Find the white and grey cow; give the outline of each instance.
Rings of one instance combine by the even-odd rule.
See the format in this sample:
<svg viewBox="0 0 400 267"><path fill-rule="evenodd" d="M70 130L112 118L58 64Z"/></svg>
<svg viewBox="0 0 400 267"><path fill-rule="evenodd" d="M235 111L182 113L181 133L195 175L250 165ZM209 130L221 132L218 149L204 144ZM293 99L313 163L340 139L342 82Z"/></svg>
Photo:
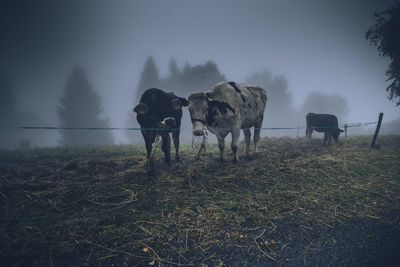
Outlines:
<svg viewBox="0 0 400 267"><path fill-rule="evenodd" d="M267 97L265 90L259 87L239 84L232 82L222 82L217 84L209 92L192 93L189 97L189 109L193 127L192 131L195 136L201 136L205 134L206 127L217 136L220 153L220 158L222 163L224 156L225 138L228 133L231 133L232 137L231 147L234 155L233 161L238 162L237 152L240 132L242 128L245 136L245 155L249 156L249 149L251 133L249 128L254 127L254 143L255 153L257 153L257 144L260 138L260 134Z"/></svg>

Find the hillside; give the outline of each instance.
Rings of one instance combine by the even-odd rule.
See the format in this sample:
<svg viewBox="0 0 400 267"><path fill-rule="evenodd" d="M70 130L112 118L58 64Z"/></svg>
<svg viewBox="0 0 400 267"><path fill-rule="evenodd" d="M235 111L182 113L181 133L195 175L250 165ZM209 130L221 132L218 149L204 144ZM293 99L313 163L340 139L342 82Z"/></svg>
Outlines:
<svg viewBox="0 0 400 267"><path fill-rule="evenodd" d="M143 146L119 146L92 148L54 148L0 152L0 263L5 266L80 266L84 265L115 266L279 266L316 265L323 266L394 265L399 263L400 233L400 136L378 136L379 149L370 149L371 136L347 138L346 147L342 136L338 145L322 146L322 139L315 139L311 145L303 138L262 138L259 154L246 160L241 143L238 165L231 163L230 146L226 146L226 161L223 165L218 162L217 144L209 144L206 152L198 160L194 159L195 151L190 144L182 144L181 162L168 167L164 164L160 146L155 147L153 170L145 169L145 154ZM345 147L347 169L344 170Z"/></svg>

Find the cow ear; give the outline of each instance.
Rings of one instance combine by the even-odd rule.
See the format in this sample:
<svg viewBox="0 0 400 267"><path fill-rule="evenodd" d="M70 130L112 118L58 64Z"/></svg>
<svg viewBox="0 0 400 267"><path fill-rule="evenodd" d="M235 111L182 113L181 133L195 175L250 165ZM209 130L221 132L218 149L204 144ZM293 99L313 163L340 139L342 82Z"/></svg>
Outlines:
<svg viewBox="0 0 400 267"><path fill-rule="evenodd" d="M343 132L345 131L341 129L337 129L341 132Z"/></svg>
<svg viewBox="0 0 400 267"><path fill-rule="evenodd" d="M174 110L178 110L181 109L183 104L182 103L180 99L179 98L175 98L171 101L171 105Z"/></svg>
<svg viewBox="0 0 400 267"><path fill-rule="evenodd" d="M143 103L140 103L132 110L138 114L144 114L148 112L148 105Z"/></svg>
<svg viewBox="0 0 400 267"><path fill-rule="evenodd" d="M184 106L188 106L189 104L188 100L185 98L181 98L180 96L179 100L181 101L183 107Z"/></svg>

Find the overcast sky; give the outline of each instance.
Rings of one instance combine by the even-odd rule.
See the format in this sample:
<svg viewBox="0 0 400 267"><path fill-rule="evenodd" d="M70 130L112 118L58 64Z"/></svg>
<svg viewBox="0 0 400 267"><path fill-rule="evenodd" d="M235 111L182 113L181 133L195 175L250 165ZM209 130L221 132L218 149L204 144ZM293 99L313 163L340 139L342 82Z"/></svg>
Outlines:
<svg viewBox="0 0 400 267"><path fill-rule="evenodd" d="M347 98L350 109L348 122L376 121L379 112L385 112L384 120L399 118L399 108L387 100L385 76L388 60L381 58L365 38L365 32L375 23L374 12L382 11L396 2L387 0L292 0L236 1L146 0L140 1L64 0L34 1L2 0L0 6L0 75L11 76L17 89L18 105L20 109L36 112L51 125L58 125L56 108L72 66L79 65L85 69L93 86L101 95L104 106L104 116L110 118L112 126L124 126L128 114L134 105L133 97L144 62L149 55L153 56L158 65L161 75L165 75L171 57L176 58L181 67L187 62L193 65L213 60L228 79L240 82L254 72L266 70L287 77L296 107L300 106L310 92L315 91L327 94L338 94Z"/></svg>

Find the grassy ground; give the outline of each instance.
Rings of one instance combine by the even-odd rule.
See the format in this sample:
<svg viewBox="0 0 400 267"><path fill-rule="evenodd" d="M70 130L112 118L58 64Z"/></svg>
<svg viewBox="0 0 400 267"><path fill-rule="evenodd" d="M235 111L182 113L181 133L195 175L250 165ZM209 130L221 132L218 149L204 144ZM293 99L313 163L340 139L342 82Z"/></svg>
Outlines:
<svg viewBox="0 0 400 267"><path fill-rule="evenodd" d="M143 146L117 146L102 148L59 148L4 152L0 153L0 266L80 266L84 265L113 266L196 266L335 265L359 265L379 263L389 265L399 264L400 230L399 224L400 206L400 136L378 136L379 149L370 149L371 136L365 137L352 137L330 146L322 146L322 139L315 139L311 145L303 138L265 138L261 141L259 154L247 160L241 152L239 164L230 163L232 156L228 145L224 165L218 162L218 147L214 144L209 144L206 152L198 160L194 159L195 151L190 144L181 144L181 162L166 167L159 146L155 146L153 170L146 169ZM346 149L346 169L343 168Z"/></svg>

